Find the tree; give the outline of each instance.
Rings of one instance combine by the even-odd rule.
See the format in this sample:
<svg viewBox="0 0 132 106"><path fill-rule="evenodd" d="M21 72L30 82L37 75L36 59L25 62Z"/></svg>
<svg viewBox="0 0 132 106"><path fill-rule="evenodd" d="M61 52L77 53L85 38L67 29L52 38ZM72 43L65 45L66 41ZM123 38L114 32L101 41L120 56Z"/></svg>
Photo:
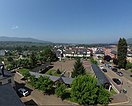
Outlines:
<svg viewBox="0 0 132 106"><path fill-rule="evenodd" d="M117 55L118 61L118 66L121 68L125 68L126 66L126 62L127 48L127 43L125 39L124 38L120 38L118 42L118 50L116 51L118 51Z"/></svg>
<svg viewBox="0 0 132 106"><path fill-rule="evenodd" d="M37 59L35 53L36 52L32 52L30 56L30 59L31 67L35 67L37 63Z"/></svg>
<svg viewBox="0 0 132 106"><path fill-rule="evenodd" d="M66 85L62 83L59 82L59 84L58 82L55 90L55 93L57 96L62 98L63 99L62 96L63 98L64 93L65 95L66 89Z"/></svg>
<svg viewBox="0 0 132 106"><path fill-rule="evenodd" d="M81 75L77 77L73 80L71 87L71 97L73 100L74 101L78 102L80 104L95 104L95 103L97 99L97 95L98 87L96 85L97 82L95 78L88 75Z"/></svg>
<svg viewBox="0 0 132 106"><path fill-rule="evenodd" d="M107 104L109 103L109 99L110 95L109 91L103 88L104 87L100 85L98 91L98 97L97 95L98 99L97 97L97 103L106 105Z"/></svg>
<svg viewBox="0 0 132 106"><path fill-rule="evenodd" d="M48 78L50 77L44 76L46 77L40 76L37 81L36 84L36 86L35 87L40 90L41 90L45 93L51 90L52 90L52 88L53 82Z"/></svg>
<svg viewBox="0 0 132 106"><path fill-rule="evenodd" d="M30 78L30 84L34 87L35 87L37 79L36 81L36 79L34 75L32 75L28 78Z"/></svg>
<svg viewBox="0 0 132 106"><path fill-rule="evenodd" d="M80 59L81 58L77 58L76 63L75 61L74 68L72 74L72 76L73 78L78 76L79 75L84 75L85 73L85 68L84 68L82 63Z"/></svg>
<svg viewBox="0 0 132 106"><path fill-rule="evenodd" d="M91 56L90 61L92 64L96 64L97 66L98 62L92 57Z"/></svg>
<svg viewBox="0 0 132 106"><path fill-rule="evenodd" d="M46 48L45 48L43 52L46 59L46 61L51 62L51 61L55 61L57 58L55 53L48 47Z"/></svg>

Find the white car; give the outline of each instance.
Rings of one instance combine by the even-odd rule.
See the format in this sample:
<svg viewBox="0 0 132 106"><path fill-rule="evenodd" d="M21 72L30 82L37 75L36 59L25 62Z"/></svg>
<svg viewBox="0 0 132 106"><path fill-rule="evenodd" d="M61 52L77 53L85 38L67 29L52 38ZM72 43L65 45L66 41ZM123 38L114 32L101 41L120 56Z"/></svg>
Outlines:
<svg viewBox="0 0 132 106"><path fill-rule="evenodd" d="M28 90L27 90L24 88L19 88L18 91L21 95L26 96L30 95L29 94Z"/></svg>
<svg viewBox="0 0 132 106"><path fill-rule="evenodd" d="M103 66L99 66L101 70L104 68Z"/></svg>

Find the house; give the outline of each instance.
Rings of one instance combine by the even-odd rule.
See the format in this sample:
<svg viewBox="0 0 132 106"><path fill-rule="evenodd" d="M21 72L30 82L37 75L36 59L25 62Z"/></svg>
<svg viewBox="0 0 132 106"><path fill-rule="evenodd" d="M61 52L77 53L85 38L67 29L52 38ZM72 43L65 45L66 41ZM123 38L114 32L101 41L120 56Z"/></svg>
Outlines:
<svg viewBox="0 0 132 106"><path fill-rule="evenodd" d="M0 64L0 85L2 85L10 83L12 87L15 87L14 77L13 79L14 75L15 74L10 73L12 72L7 71L4 69L4 65L2 64Z"/></svg>
<svg viewBox="0 0 132 106"><path fill-rule="evenodd" d="M69 47L71 48L66 48L64 51L64 57L82 57L80 58L84 57L87 58L91 56L91 51L93 51L88 48L82 47Z"/></svg>
<svg viewBox="0 0 132 106"><path fill-rule="evenodd" d="M112 50L110 55L112 59L116 59L117 57L117 51L113 50Z"/></svg>
<svg viewBox="0 0 132 106"><path fill-rule="evenodd" d="M95 53L95 57L98 58L99 58L102 57L100 58L104 57L105 54L103 50L102 49L98 49Z"/></svg>

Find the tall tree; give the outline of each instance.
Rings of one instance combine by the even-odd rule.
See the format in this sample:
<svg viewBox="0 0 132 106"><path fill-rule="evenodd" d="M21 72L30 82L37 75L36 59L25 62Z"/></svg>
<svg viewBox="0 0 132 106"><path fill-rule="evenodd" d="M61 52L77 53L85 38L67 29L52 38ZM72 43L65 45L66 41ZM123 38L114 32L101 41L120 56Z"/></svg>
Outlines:
<svg viewBox="0 0 132 106"><path fill-rule="evenodd" d="M84 75L85 73L85 68L84 68L82 63L80 59L81 58L77 58L76 63L75 61L74 68L72 74L72 76L73 78L78 76L79 75Z"/></svg>
<svg viewBox="0 0 132 106"><path fill-rule="evenodd" d="M71 87L71 97L73 100L74 101L78 102L80 104L95 104L97 99L97 95L98 87L96 85L97 82L95 78L88 75L84 75L83 77L82 75L77 77L73 80Z"/></svg>
<svg viewBox="0 0 132 106"><path fill-rule="evenodd" d="M31 67L35 67L37 63L37 59L35 53L36 52L32 52L30 56L30 59Z"/></svg>
<svg viewBox="0 0 132 106"><path fill-rule="evenodd" d="M47 47L48 48L45 48L43 52L45 57L46 57L46 61L51 62L51 61L55 61L56 59L56 55L51 48Z"/></svg>
<svg viewBox="0 0 132 106"><path fill-rule="evenodd" d="M127 43L125 39L126 38L120 38L118 42L118 50L116 51L118 51L117 55L118 61L118 66L121 68L125 68L126 66L126 62L127 48Z"/></svg>

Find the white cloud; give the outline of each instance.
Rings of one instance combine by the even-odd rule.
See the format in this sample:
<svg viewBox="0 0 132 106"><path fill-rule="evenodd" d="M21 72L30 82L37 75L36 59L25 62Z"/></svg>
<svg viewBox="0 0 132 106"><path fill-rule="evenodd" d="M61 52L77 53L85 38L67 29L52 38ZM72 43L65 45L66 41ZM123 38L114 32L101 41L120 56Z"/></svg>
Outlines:
<svg viewBox="0 0 132 106"><path fill-rule="evenodd" d="M14 29L12 30L17 29L20 27L16 26L12 26L11 29Z"/></svg>

